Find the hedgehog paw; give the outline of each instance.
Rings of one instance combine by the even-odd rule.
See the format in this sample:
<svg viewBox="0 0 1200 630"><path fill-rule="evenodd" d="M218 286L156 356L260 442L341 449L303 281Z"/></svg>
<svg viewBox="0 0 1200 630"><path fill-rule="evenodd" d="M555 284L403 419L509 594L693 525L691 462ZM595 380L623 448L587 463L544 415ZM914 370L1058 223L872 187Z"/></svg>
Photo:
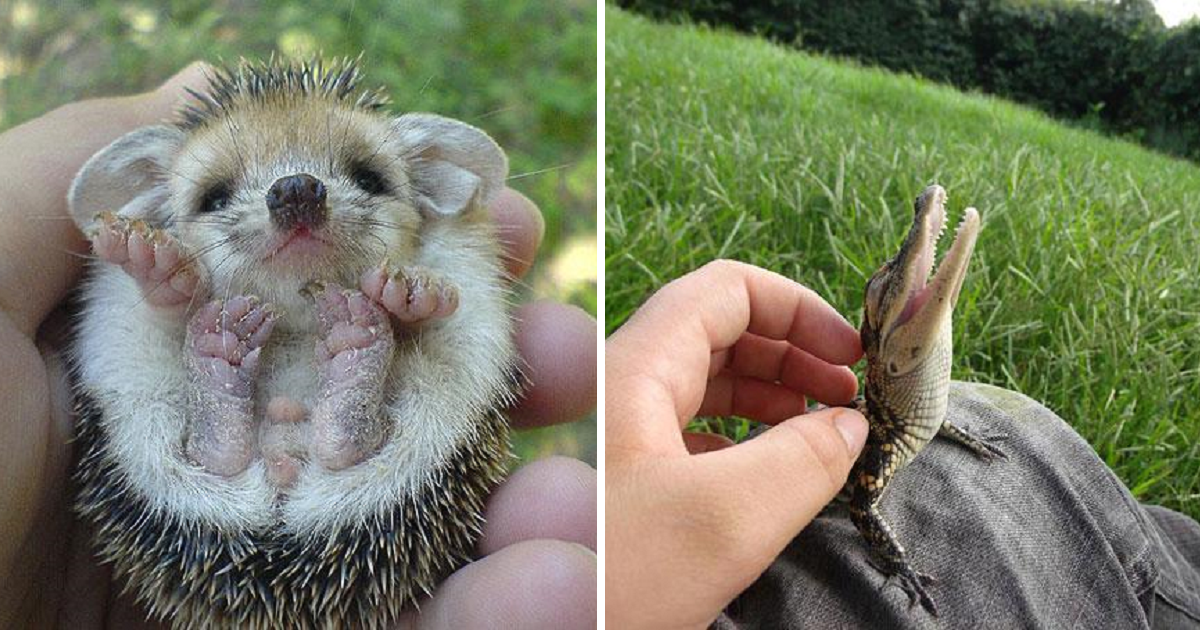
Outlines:
<svg viewBox="0 0 1200 630"><path fill-rule="evenodd" d="M172 308L190 303L198 282L198 276L194 267L184 256L177 241L162 230L152 228L142 220L130 220L107 211L98 216L99 228L92 238L93 251L99 259L119 265L137 282L147 303L157 307Z"/></svg>
<svg viewBox="0 0 1200 630"><path fill-rule="evenodd" d="M457 309L459 300L457 288L428 270L418 267L403 267L394 272L389 271L387 262L366 271L359 282L364 293L383 306L401 323L412 324L448 317Z"/></svg>
<svg viewBox="0 0 1200 630"><path fill-rule="evenodd" d="M253 422L253 392L261 348L271 334L277 315L255 297L239 296L224 302L213 301L200 308L189 320L186 347L192 380L191 413L186 451L189 458L210 472L223 476L237 474L248 466L255 449Z"/></svg>
<svg viewBox="0 0 1200 630"><path fill-rule="evenodd" d="M326 285L314 292L320 331L316 352L321 388L312 416L310 454L317 463L330 470L340 470L361 462L379 449L387 434L386 416L381 411L383 385L393 353L394 340L388 316L383 307L361 292Z"/></svg>

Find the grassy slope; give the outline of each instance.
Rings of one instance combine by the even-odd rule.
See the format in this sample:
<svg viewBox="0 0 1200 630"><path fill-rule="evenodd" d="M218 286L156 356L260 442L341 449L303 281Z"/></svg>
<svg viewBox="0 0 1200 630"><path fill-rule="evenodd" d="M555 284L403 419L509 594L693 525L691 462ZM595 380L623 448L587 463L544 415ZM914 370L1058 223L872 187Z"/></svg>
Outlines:
<svg viewBox="0 0 1200 630"><path fill-rule="evenodd" d="M523 295L569 300L595 313L595 266L577 254L595 241L596 173L596 7L591 0L521 0L496 4L470 0L339 0L317 3L294 0L171 0L163 3L132 0L63 0L52 3L19 0L0 3L0 131L75 99L147 89L191 61L265 57L271 54L305 58L322 51L326 56L363 55L367 86L386 86L397 110L433 111L465 120L486 129L506 148L514 177L510 184L540 204L547 221L546 239L538 264L521 289ZM516 449L524 459L557 452L595 462L595 418L574 425L522 432Z"/></svg>
<svg viewBox="0 0 1200 630"><path fill-rule="evenodd" d="M925 184L937 181L948 189L953 223L967 203L981 209L984 227L956 314L954 377L992 383L1026 393L1055 410L1077 428L1141 499L1200 514L1200 168L1126 144L1064 127L1031 110L917 80L794 52L755 39L688 27L662 26L610 8L606 20L606 308L611 332L658 286L716 257L731 257L773 269L814 288L857 322L865 279L898 245L911 220L911 200Z"/></svg>

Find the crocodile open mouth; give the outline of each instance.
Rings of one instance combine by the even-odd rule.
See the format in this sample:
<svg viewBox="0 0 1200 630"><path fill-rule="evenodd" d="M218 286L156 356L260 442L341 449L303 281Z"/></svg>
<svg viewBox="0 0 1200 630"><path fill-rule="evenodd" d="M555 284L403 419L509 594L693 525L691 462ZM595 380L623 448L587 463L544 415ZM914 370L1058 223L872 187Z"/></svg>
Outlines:
<svg viewBox="0 0 1200 630"><path fill-rule="evenodd" d="M945 230L945 192L941 187L932 186L918 200L918 216L920 220L913 228L915 241L912 245L917 249L910 254L913 262L905 276L908 297L904 309L893 325L902 325L917 315L933 300L948 312L956 303L979 229L980 219L976 209L968 207L956 229L954 241L944 256L934 275L930 278L934 268L936 246Z"/></svg>

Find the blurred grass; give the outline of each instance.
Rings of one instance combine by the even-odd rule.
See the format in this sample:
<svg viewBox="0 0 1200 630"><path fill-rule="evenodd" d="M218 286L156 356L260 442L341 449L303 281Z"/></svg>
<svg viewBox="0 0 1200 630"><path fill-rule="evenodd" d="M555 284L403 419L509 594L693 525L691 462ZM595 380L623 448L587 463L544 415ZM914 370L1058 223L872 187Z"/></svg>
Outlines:
<svg viewBox="0 0 1200 630"><path fill-rule="evenodd" d="M813 288L856 323L867 277L894 252L911 221L911 200L930 182L939 182L949 191L951 224L968 204L980 208L984 225L956 312L954 378L1016 389L1044 403L1076 428L1140 499L1200 516L1200 211L1200 167L1088 132L1069 129L1032 110L904 76L798 53L755 39L691 27L657 25L612 8L606 12L606 328L614 331L657 287L717 257L735 258L780 272ZM744 422L715 422L717 429L744 433Z"/></svg>
<svg viewBox="0 0 1200 630"><path fill-rule="evenodd" d="M195 59L214 61L265 57L273 53L289 57L364 55L365 87L385 86L392 96L394 111L431 111L468 121L489 131L507 151L511 162L511 185L536 201L546 217L546 237L536 266L520 288L521 298L555 298L576 304L596 314L596 6L591 0L488 2L465 0L391 2L384 0L342 0L325 4L289 1L185 0L162 2L109 0L40 3L0 1L0 131L77 99L147 90ZM573 425L524 432L516 438L516 451L523 460L558 453L596 463L595 417ZM578 254L591 247L591 258Z"/></svg>

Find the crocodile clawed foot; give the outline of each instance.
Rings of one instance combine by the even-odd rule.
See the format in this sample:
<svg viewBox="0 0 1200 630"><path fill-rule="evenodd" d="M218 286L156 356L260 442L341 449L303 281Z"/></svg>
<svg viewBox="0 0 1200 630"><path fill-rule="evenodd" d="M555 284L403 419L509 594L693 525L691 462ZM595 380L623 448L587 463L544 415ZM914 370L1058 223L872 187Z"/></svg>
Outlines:
<svg viewBox="0 0 1200 630"><path fill-rule="evenodd" d="M982 442L983 446L986 450L986 453L978 453L985 461L990 461L994 459L1007 459L1007 456L1003 450L989 442Z"/></svg>
<svg viewBox="0 0 1200 630"><path fill-rule="evenodd" d="M995 445L994 441L1002 441L1008 436L1000 434L989 435L984 438L972 438L973 444L963 444L971 449L977 457L987 462L990 462L997 459L1008 459L1007 455L1001 448Z"/></svg>
<svg viewBox="0 0 1200 630"><path fill-rule="evenodd" d="M985 461L991 461L995 459L1007 459L1006 454L998 447L983 439L976 437L962 428L953 425L946 421L939 429L939 435L951 440L968 449ZM1002 439L1007 436L992 436L991 439Z"/></svg>
<svg viewBox="0 0 1200 630"><path fill-rule="evenodd" d="M932 576L909 569L905 569L900 572L889 576L884 583L884 587L894 584L900 587L908 596L910 608L919 601L922 607L933 617L938 617L937 609L932 599L924 588L938 583Z"/></svg>

